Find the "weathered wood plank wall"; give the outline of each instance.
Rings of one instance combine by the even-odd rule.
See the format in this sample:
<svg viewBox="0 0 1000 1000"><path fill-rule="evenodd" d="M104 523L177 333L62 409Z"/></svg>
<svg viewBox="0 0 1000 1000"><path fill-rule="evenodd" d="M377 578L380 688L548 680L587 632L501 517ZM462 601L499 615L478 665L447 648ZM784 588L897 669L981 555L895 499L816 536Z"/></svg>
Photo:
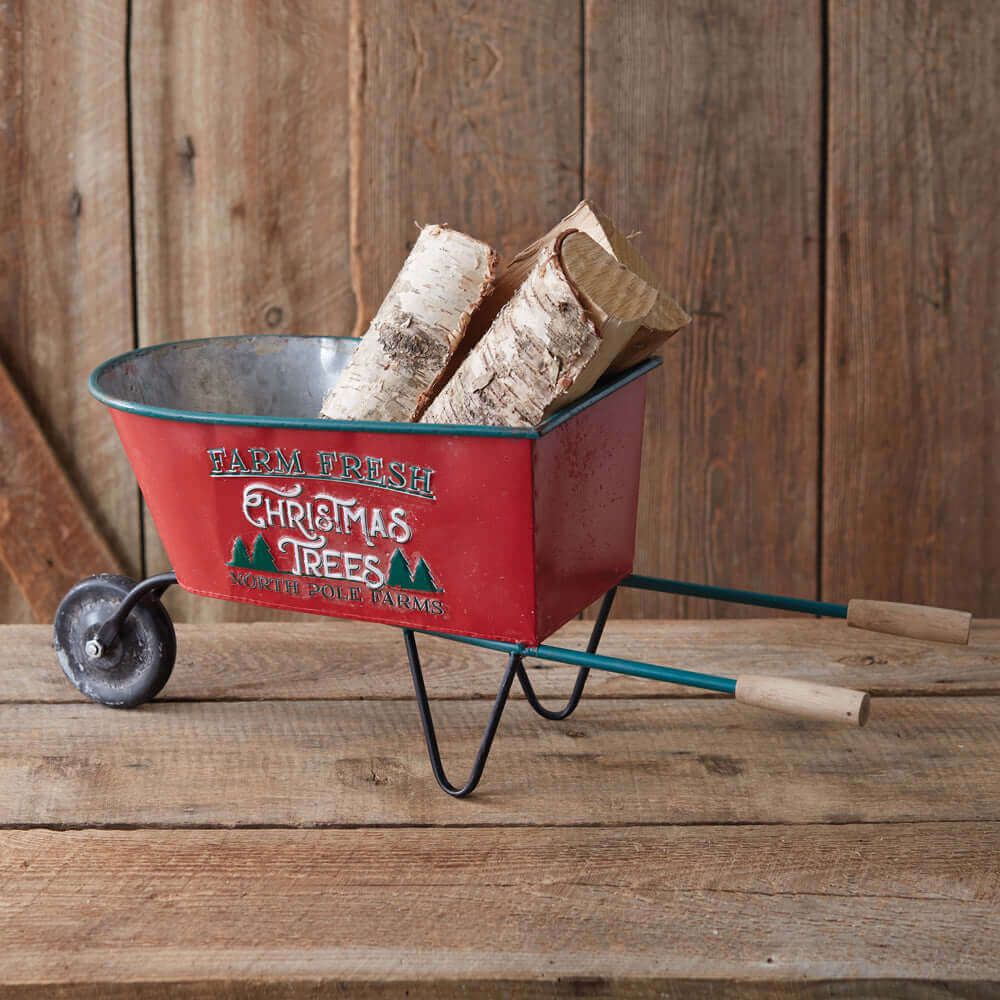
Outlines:
<svg viewBox="0 0 1000 1000"><path fill-rule="evenodd" d="M1000 157L1000 7L977 2L886 4L835 2L831 8L827 316L822 588L827 594L867 591L996 614L1000 606L1000 236L997 179Z"/></svg>
<svg viewBox="0 0 1000 1000"><path fill-rule="evenodd" d="M760 590L812 595L816 585L819 346L820 148L822 35L817 4L763 5L732 1L708 6L701 0L666 4L587 0L585 192L627 227L644 230L642 244L655 271L694 315L694 323L666 346L663 367L651 376L636 564L660 575L698 581L711 579ZM620 608L644 616L705 615L705 602L632 592L623 594ZM716 614L760 614L759 610L720 605Z"/></svg>
<svg viewBox="0 0 1000 1000"><path fill-rule="evenodd" d="M398 0L354 0L352 7L351 84L351 236L353 285L356 297L356 335L362 335L418 233L414 222L444 221L491 243L502 254L514 254L565 214L579 200L581 168L580 61L581 13L577 4L556 0L492 0L476 4L454 4L453 14L444 16L431 5Z"/></svg>
<svg viewBox="0 0 1000 1000"><path fill-rule="evenodd" d="M10 0L0 5L0 363L6 367L87 510L128 572L140 572L139 498L135 481L109 420L99 415L87 389L88 373L102 361L133 346L126 55L127 8L123 0L56 0L42 4ZM59 573L66 567L51 565L40 545L38 563L33 571L19 560L21 587L0 562L0 621L31 621L33 615L22 589L32 590L31 575ZM13 476L16 456L2 451L23 447L23 438L6 425L0 428L0 506L18 504L17 491L36 487ZM77 538L63 534L65 562L74 560ZM47 492L36 497L49 518L58 518ZM21 533L28 527L16 519L4 530ZM113 566L93 566L91 572L108 571Z"/></svg>
<svg viewBox="0 0 1000 1000"><path fill-rule="evenodd" d="M99 361L134 344L247 332L344 333L364 329L414 238L413 220L450 222L512 253L587 195L643 235L641 245L670 290L695 313L695 324L669 345L651 391L636 566L645 572L836 599L858 594L965 606L980 614L1000 614L997 441L1000 424L1000 329L993 276L999 254L995 194L1000 11L990 4L727 3L582 0L431 5L390 0L286 0L226 5L167 0L0 4L2 220L0 354L77 488L129 572L160 569L166 559L148 521L143 558L136 487L107 420L85 394L86 373ZM619 615L739 614L737 609L644 595L620 601ZM176 595L173 610L194 621L267 617L263 610ZM30 620L21 591L0 566L0 620Z"/></svg>
<svg viewBox="0 0 1000 1000"><path fill-rule="evenodd" d="M272 3L207 4L194 0L132 0L131 84L135 181L138 343L142 346L182 339L256 332L349 333L354 320L348 233L349 184L348 41L349 18L346 4L324 0L282 0ZM174 589L166 601L174 615L198 621L272 619L279 615L260 608L193 597ZM145 516L147 571L163 571L170 566L151 519Z"/></svg>

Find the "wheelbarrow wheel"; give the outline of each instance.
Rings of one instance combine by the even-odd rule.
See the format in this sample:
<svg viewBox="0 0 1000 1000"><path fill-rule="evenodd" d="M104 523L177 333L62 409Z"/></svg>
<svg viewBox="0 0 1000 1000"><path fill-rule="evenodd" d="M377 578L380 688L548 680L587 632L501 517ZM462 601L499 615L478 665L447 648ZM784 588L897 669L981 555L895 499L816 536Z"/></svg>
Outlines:
<svg viewBox="0 0 1000 1000"><path fill-rule="evenodd" d="M106 706L121 708L136 707L154 698L162 689L171 675L176 653L176 637L170 616L157 598L149 595L134 606L122 623L116 639L103 648L96 640L101 627L116 611L135 583L120 575L102 574L85 578L69 591L60 604L54 620L54 646L63 672L83 695Z"/></svg>

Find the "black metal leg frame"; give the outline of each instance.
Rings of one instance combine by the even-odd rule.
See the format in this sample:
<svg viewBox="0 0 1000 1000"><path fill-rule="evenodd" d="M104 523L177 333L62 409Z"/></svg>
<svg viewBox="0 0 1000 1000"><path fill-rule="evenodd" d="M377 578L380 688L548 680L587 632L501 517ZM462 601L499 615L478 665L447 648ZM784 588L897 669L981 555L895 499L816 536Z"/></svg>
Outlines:
<svg viewBox="0 0 1000 1000"><path fill-rule="evenodd" d="M523 662L525 652L516 647L509 652L508 663L496 697L469 777L462 786L456 786L448 780L443 767L413 629L404 629L404 638L418 706L432 769L439 786L450 795L457 797L467 796L476 788L481 778L515 677L519 680L530 706L541 716L550 720L562 720L568 718L579 704L590 668L581 666L568 702L559 710L550 709L541 704L529 678ZM605 596L594 624L586 650L588 654L596 654L617 588L613 588ZM496 644L484 641L484 645L500 649L509 648L509 644Z"/></svg>

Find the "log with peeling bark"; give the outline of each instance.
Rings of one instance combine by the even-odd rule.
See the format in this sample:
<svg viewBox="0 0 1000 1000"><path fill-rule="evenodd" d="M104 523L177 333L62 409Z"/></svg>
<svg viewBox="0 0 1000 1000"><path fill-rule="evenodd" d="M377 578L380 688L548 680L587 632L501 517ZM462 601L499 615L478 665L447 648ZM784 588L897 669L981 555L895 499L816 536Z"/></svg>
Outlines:
<svg viewBox="0 0 1000 1000"><path fill-rule="evenodd" d="M691 322L691 318L661 287L647 262L633 242L589 200L583 200L563 219L544 235L520 252L511 260L470 324L468 345L475 344L543 255L551 252L558 237L569 230L578 230L588 235L603 249L659 293L654 307L629 344L624 345L620 353L609 366L610 371L619 371L648 357L676 332Z"/></svg>
<svg viewBox="0 0 1000 1000"><path fill-rule="evenodd" d="M543 256L551 253L559 236L571 230L578 230L587 234L603 249L658 292L656 304L646 319L608 367L610 371L620 371L650 356L677 331L691 322L691 317L661 289L646 261L631 241L588 200L584 200L569 214L544 235L516 255L497 278L492 289L472 316L467 332L445 368L421 402L420 413L453 376Z"/></svg>
<svg viewBox="0 0 1000 1000"><path fill-rule="evenodd" d="M427 399L427 395L467 332L470 317L491 288L496 275L497 256L487 244L442 225L424 226L413 248L338 382L325 397L320 416L336 419L394 421L416 420Z"/></svg>
<svg viewBox="0 0 1000 1000"><path fill-rule="evenodd" d="M480 424L519 427L534 427L557 409L588 391L656 306L658 292L605 251L584 232L562 233L550 251L544 254L487 331L423 415L423 422Z"/></svg>

